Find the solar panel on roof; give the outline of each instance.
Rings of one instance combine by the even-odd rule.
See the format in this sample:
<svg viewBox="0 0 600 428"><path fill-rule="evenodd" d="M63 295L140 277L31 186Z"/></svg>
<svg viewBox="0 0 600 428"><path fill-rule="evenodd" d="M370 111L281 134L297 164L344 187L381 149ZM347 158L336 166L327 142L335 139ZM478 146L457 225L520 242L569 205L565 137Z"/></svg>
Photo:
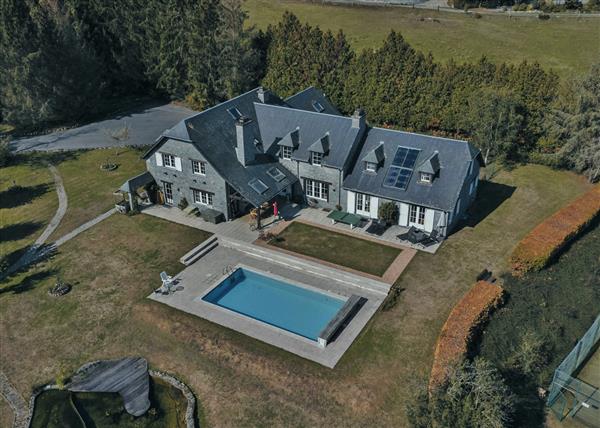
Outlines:
<svg viewBox="0 0 600 428"><path fill-rule="evenodd" d="M268 190L268 186L263 182L259 179L255 178L248 182L248 185L255 191L260 194L262 194L266 191Z"/></svg>
<svg viewBox="0 0 600 428"><path fill-rule="evenodd" d="M267 170L267 174L277 181L279 182L283 180L286 177L284 173L280 171L277 167L272 167Z"/></svg>
<svg viewBox="0 0 600 428"><path fill-rule="evenodd" d="M227 110L227 111L231 116L234 120L238 120L242 115L240 111L235 107L233 107L228 109Z"/></svg>
<svg viewBox="0 0 600 428"><path fill-rule="evenodd" d="M404 190L407 187L412 175L413 169L419 154L419 150L402 147L398 147L392 163L387 172L383 185L387 187L392 187Z"/></svg>

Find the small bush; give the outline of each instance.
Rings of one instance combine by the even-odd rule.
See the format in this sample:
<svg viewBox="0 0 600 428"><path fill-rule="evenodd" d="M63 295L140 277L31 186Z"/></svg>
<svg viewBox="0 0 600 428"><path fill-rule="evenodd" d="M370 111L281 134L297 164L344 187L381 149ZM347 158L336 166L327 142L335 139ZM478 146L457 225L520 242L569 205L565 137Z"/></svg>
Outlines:
<svg viewBox="0 0 600 428"><path fill-rule="evenodd" d="M542 13L538 15L538 19L541 20L549 20L551 15Z"/></svg>
<svg viewBox="0 0 600 428"><path fill-rule="evenodd" d="M500 286L483 281L478 281L453 309L443 327L437 342L430 379L430 389L434 389L445 382L449 370L467 356L471 343L481 327L487 320L491 312L503 303L504 291Z"/></svg>
<svg viewBox="0 0 600 428"><path fill-rule="evenodd" d="M595 187L545 220L535 228L522 240L518 243L510 258L513 275L520 276L529 271L538 271L545 267L568 243L582 232L600 213L600 185Z"/></svg>
<svg viewBox="0 0 600 428"><path fill-rule="evenodd" d="M0 167L4 167L9 165L12 161L13 155L9 148L8 142L9 144L9 142L8 138L0 138Z"/></svg>
<svg viewBox="0 0 600 428"><path fill-rule="evenodd" d="M398 208L396 204L392 202L385 202L379 206L378 213L379 218L389 224L396 223L398 216Z"/></svg>
<svg viewBox="0 0 600 428"><path fill-rule="evenodd" d="M481 19L482 17L483 16L479 13L475 13L474 16L475 19Z"/></svg>

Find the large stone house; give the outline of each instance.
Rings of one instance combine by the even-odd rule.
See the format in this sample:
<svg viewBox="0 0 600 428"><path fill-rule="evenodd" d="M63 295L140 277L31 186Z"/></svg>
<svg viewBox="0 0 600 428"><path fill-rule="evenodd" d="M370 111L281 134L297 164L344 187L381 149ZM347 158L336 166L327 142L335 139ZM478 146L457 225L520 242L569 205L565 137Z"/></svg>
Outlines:
<svg viewBox="0 0 600 428"><path fill-rule="evenodd" d="M187 118L164 132L144 155L149 173L159 187L162 204L177 205L183 198L200 209L220 212L227 221L279 196L304 200L314 206L341 210L361 215L367 219L377 218L379 205L388 200L398 205L399 225L416 227L429 232L436 229L441 236L447 236L475 198L481 161L480 152L467 142L367 126L365 112L358 108L351 117L341 115L321 91L311 87L284 100L270 91L258 88Z"/></svg>

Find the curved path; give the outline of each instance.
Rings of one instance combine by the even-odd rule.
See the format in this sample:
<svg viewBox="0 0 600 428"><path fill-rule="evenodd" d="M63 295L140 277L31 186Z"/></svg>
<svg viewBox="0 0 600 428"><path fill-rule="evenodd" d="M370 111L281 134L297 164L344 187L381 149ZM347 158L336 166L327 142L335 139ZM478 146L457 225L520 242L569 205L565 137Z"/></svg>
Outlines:
<svg viewBox="0 0 600 428"><path fill-rule="evenodd" d="M6 400L8 402L14 413L14 419L13 428L26 428L29 424L29 407L28 405L16 389L10 383L7 377L0 371L0 393Z"/></svg>
<svg viewBox="0 0 600 428"><path fill-rule="evenodd" d="M56 168L52 165L48 165L53 176L58 197L59 205L55 214L43 232L29 248L21 258L0 275L0 280L30 264L42 256L48 253L51 249L43 246L50 235L55 231L66 212L68 205L68 201L66 192L64 188L63 182Z"/></svg>

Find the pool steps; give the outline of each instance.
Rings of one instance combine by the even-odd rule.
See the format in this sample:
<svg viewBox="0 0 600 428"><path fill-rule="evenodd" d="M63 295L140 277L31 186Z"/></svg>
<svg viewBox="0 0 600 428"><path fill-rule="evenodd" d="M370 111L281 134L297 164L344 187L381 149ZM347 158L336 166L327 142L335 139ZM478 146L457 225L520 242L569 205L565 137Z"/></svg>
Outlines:
<svg viewBox="0 0 600 428"><path fill-rule="evenodd" d="M180 258L180 262L186 266L188 266L192 264L207 254L219 245L218 236L213 235L207 239Z"/></svg>

